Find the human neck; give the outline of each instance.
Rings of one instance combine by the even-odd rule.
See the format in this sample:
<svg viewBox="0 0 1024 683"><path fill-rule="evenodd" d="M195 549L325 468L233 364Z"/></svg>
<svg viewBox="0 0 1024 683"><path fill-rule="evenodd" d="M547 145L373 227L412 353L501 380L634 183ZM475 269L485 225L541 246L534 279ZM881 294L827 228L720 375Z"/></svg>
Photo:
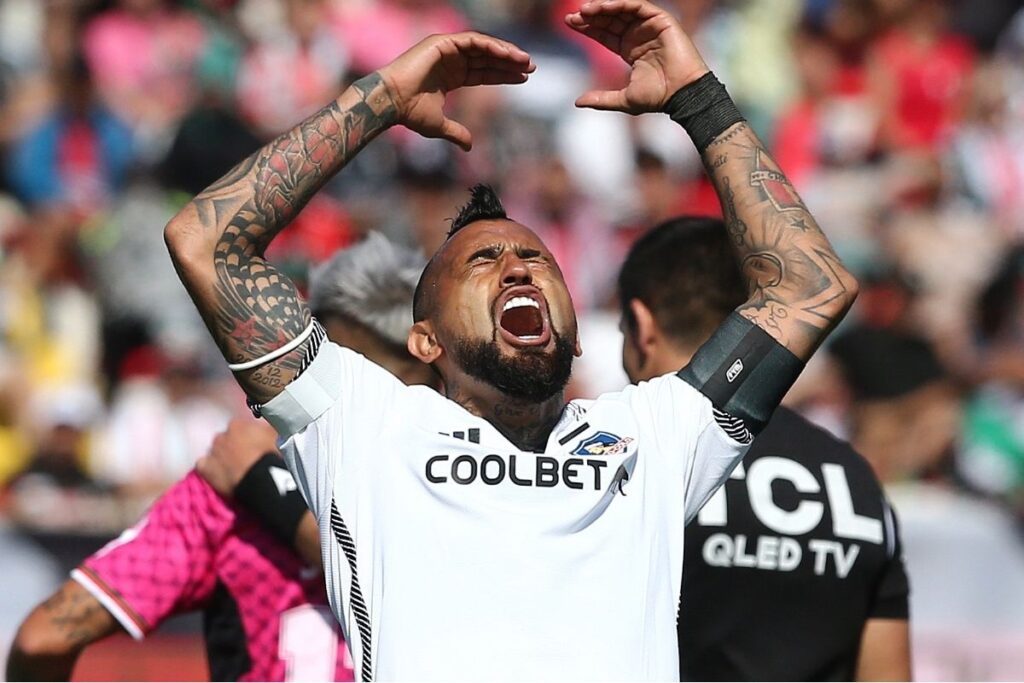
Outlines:
<svg viewBox="0 0 1024 683"><path fill-rule="evenodd" d="M560 391L542 402L529 401L510 397L491 387L475 380L462 381L450 381L446 386L446 396L462 406L470 413L486 420L520 450L528 452L543 452L546 448L548 437L560 418L564 405L564 393Z"/></svg>
<svg viewBox="0 0 1024 683"><path fill-rule="evenodd" d="M697 349L685 348L671 345L652 355L643 371L643 379L652 379L667 374L679 371L689 363Z"/></svg>

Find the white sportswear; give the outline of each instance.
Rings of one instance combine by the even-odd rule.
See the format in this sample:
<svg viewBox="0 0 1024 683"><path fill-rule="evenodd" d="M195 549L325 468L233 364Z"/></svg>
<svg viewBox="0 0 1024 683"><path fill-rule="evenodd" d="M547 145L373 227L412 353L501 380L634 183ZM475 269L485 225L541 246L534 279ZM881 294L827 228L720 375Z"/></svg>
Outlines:
<svg viewBox="0 0 1024 683"><path fill-rule="evenodd" d="M332 608L342 624L361 680L678 680L676 620L682 567L684 527L742 458L746 448L717 424L709 399L673 374L592 400L569 402L542 453L522 452L487 422L427 387L408 387L380 367L347 349L325 342L307 369L261 411L283 437L282 451L320 525L327 588Z"/></svg>

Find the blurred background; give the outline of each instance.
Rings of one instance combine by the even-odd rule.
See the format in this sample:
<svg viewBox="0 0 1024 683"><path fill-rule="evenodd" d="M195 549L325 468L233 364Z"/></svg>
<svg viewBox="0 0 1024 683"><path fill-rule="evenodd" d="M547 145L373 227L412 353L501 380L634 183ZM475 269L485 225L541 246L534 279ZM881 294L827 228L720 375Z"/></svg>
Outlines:
<svg viewBox="0 0 1024 683"><path fill-rule="evenodd" d="M373 229L431 254L473 181L496 185L512 217L538 230L560 261L581 314L584 351L570 387L580 397L622 387L614 280L627 247L648 227L678 213L720 213L689 140L666 116L636 118L573 109L574 97L590 87L623 83L623 64L564 29L561 19L577 0L0 0L0 577L0 661L20 620L84 557L136 520L152 499L185 473L244 402L174 273L162 242L162 227L180 206L244 156L328 102L346 83L377 68L428 33L478 28L512 40L531 53L539 71L522 87L465 90L450 98L453 113L476 137L472 154L395 129L378 139L316 197L270 252L301 285L309 267ZM915 670L924 679L1024 679L1024 2L1017 0L666 0L797 187L863 286L856 308L786 399L816 422L853 442L877 470L900 516L910 577ZM197 620L184 618L140 645L120 637L87 652L78 670L84 679L205 677Z"/></svg>

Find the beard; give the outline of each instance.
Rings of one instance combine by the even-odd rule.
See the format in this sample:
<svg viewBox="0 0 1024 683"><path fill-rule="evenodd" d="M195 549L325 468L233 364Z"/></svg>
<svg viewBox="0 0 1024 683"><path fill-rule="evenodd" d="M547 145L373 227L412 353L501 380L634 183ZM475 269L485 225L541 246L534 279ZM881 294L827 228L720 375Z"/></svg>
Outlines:
<svg viewBox="0 0 1024 683"><path fill-rule="evenodd" d="M453 359L467 374L492 386L511 398L533 402L543 402L564 389L570 377L574 353L574 345L553 331L554 349L550 352L537 349L521 349L513 356L504 356L495 341L459 339L451 350Z"/></svg>

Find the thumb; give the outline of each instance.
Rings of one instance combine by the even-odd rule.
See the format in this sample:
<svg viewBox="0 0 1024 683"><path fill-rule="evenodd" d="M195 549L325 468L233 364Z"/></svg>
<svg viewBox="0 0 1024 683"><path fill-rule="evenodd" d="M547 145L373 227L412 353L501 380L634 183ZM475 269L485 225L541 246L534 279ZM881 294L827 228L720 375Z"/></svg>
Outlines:
<svg viewBox="0 0 1024 683"><path fill-rule="evenodd" d="M462 124L446 117L443 121L440 128L440 137L449 141L457 145L466 152L470 151L472 144L472 137L470 131Z"/></svg>
<svg viewBox="0 0 1024 683"><path fill-rule="evenodd" d="M576 107L610 111L617 111L628 112L628 105L626 99L624 90L612 91L590 90L579 97L575 102Z"/></svg>

